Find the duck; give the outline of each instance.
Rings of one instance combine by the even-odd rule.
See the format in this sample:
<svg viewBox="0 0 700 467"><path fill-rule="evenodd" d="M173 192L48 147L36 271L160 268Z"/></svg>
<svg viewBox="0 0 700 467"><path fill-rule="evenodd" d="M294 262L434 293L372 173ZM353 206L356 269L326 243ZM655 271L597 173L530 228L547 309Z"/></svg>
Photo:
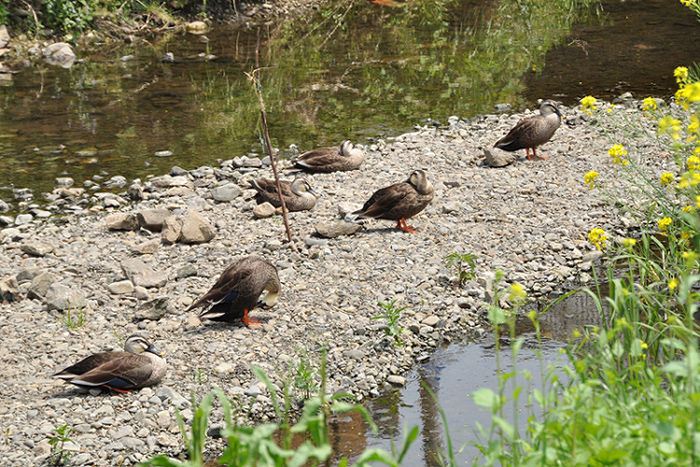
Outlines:
<svg viewBox="0 0 700 467"><path fill-rule="evenodd" d="M316 205L317 199L320 195L314 191L310 184L305 178L301 177L291 181L281 180L280 185L285 205L288 211L297 211L310 210ZM249 181L252 188L257 191L255 198L258 203L268 202L276 207L280 207L280 201L275 180L263 179Z"/></svg>
<svg viewBox="0 0 700 467"><path fill-rule="evenodd" d="M384 219L397 221L396 228L409 233L419 233L412 226L406 224L406 220L420 213L432 200L434 196L434 188L428 180L425 170L415 170L406 181L383 188L374 193L362 208L345 216L345 221L353 221L364 218Z"/></svg>
<svg viewBox="0 0 700 467"><path fill-rule="evenodd" d="M508 134L496 142L494 147L508 151L515 151L525 148L528 160L533 160L530 155L530 149L532 149L535 159L546 159L548 156L537 156L536 148L550 140L561 123L562 114L555 101L549 99L542 102L540 109L540 115L536 115L524 118L511 129Z"/></svg>
<svg viewBox="0 0 700 467"><path fill-rule="evenodd" d="M294 166L287 169L289 171L304 171L314 173L327 173L339 171L348 171L358 169L361 165L364 159L364 155L363 151L348 140L344 140L339 146L318 148L304 153L292 160Z"/></svg>
<svg viewBox="0 0 700 467"><path fill-rule="evenodd" d="M101 352L90 356L54 374L54 378L61 379L75 385L85 387L105 387L120 393L127 393L131 390L154 385L161 381L166 371L166 360L162 357L164 353L157 350L142 334L133 334L127 338L123 351Z"/></svg>
<svg viewBox="0 0 700 467"><path fill-rule="evenodd" d="M239 319L247 326L254 325L263 325L257 319L249 317L248 313L256 308L269 309L277 303L281 287L276 267L264 258L253 256L248 256L237 261L227 267L209 291L189 307L187 312L198 308L206 308L199 316L202 318L217 321L233 322ZM260 301L259 298L264 291L268 292Z"/></svg>

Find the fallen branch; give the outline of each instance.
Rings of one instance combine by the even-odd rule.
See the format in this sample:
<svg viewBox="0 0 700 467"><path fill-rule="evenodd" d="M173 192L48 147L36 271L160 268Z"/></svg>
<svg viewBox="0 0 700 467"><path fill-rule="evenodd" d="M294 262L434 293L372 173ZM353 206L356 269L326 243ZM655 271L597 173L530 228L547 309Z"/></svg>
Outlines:
<svg viewBox="0 0 700 467"><path fill-rule="evenodd" d="M258 98L263 128L264 136L276 184L277 191L280 201L282 211L282 215L289 242L293 251L297 253L298 251L295 244L292 239L291 231L288 220L286 204L282 195L282 191L272 146L269 135L269 128L267 122L264 102L262 96L262 89L259 81L256 75L261 69L258 64L259 46L259 28L258 31L258 39L256 47L256 69L251 73L245 73L254 87Z"/></svg>

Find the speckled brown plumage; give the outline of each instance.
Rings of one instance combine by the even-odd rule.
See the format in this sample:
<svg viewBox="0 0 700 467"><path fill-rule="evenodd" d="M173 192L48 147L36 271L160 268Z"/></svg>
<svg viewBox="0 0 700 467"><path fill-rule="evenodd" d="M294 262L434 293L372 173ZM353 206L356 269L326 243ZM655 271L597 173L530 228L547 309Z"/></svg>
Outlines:
<svg viewBox="0 0 700 467"><path fill-rule="evenodd" d="M407 180L376 191L360 210L354 212L348 216L348 220L367 218L397 220L397 228L410 233L417 233L412 227L406 224L406 220L418 214L430 203L434 195L434 188L427 179L426 171L418 170L413 172Z"/></svg>
<svg viewBox="0 0 700 467"><path fill-rule="evenodd" d="M345 140L339 146L333 147L324 147L312 150L300 155L293 160L294 166L290 171L299 170L314 173L328 173L338 171L347 171L354 170L360 167L364 159L364 155L361 149L354 146L350 141Z"/></svg>
<svg viewBox="0 0 700 467"><path fill-rule="evenodd" d="M152 346L145 337L136 334L129 337L125 344L125 352L103 352L92 355L65 369L53 375L54 378L58 378L79 386L93 387L104 386L119 392L128 392L129 390L153 385L159 382L165 374L166 368L166 362L161 353Z"/></svg>
<svg viewBox="0 0 700 467"><path fill-rule="evenodd" d="M213 320L230 322L240 319L245 325L260 324L257 320L248 317L248 312L257 307L269 308L276 304L280 289L280 283L276 268L271 263L264 259L256 256L250 256L237 261L226 268L211 289L201 298L192 304L187 311L202 307L206 308L199 317ZM264 298L258 302L259 297L264 291L268 292Z"/></svg>
<svg viewBox="0 0 700 467"><path fill-rule="evenodd" d="M311 210L316 204L318 195L313 189L306 179L302 178L298 178L291 182L284 180L280 181L282 193L287 209L292 212L296 211ZM276 207L280 207L281 205L275 181L267 179L250 180L251 187L257 191L255 198L258 203L268 202Z"/></svg>
<svg viewBox="0 0 700 467"><path fill-rule="evenodd" d="M546 100L541 104L540 111L540 115L536 115L528 117L522 120L511 129L507 135L495 143L494 147L508 151L516 151L522 149L526 149L528 159L532 160L529 149L533 150L534 158L546 159L546 156L537 156L536 148L550 140L550 139L560 125L562 115L556 104L553 100Z"/></svg>

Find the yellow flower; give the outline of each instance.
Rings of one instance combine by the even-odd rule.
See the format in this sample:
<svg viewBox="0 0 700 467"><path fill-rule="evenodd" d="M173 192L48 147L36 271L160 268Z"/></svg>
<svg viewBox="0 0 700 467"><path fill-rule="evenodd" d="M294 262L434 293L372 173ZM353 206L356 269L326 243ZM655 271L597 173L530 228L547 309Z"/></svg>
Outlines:
<svg viewBox="0 0 700 467"><path fill-rule="evenodd" d="M525 291L523 286L517 283L510 284L509 296L509 300L515 304L520 304L526 299L527 295Z"/></svg>
<svg viewBox="0 0 700 467"><path fill-rule="evenodd" d="M646 342L642 341L641 343L640 341L640 345L642 349L646 349L648 348L648 344Z"/></svg>
<svg viewBox="0 0 700 467"><path fill-rule="evenodd" d="M669 228L667 227L672 224L672 219L668 217L664 217L658 221L658 229L661 231L665 231Z"/></svg>
<svg viewBox="0 0 700 467"><path fill-rule="evenodd" d="M692 236L691 232L686 231L682 231L680 236L682 240L687 240Z"/></svg>
<svg viewBox="0 0 700 467"><path fill-rule="evenodd" d="M672 291L679 285L679 281L675 278L673 278L668 284L669 289Z"/></svg>
<svg viewBox="0 0 700 467"><path fill-rule="evenodd" d="M691 172L686 172L682 174L681 180L678 185L677 188L681 189L686 188L691 186L694 187L700 184L700 172L696 171L689 171Z"/></svg>
<svg viewBox="0 0 700 467"><path fill-rule="evenodd" d="M684 85L676 92L676 96L679 101L696 102L700 102L700 82L696 82Z"/></svg>
<svg viewBox="0 0 700 467"><path fill-rule="evenodd" d="M586 114L591 115L592 115L593 111L597 109L595 105L597 101L594 97L589 95L590 96L586 96L580 100L581 106L581 110L585 112Z"/></svg>
<svg viewBox="0 0 700 467"><path fill-rule="evenodd" d="M642 106L642 110L644 111L648 111L657 110L657 106L656 101L653 97L648 97L643 100Z"/></svg>
<svg viewBox="0 0 700 467"><path fill-rule="evenodd" d="M681 256L685 259L688 266L693 266L700 256L697 252L691 251L687 251L681 254Z"/></svg>
<svg viewBox="0 0 700 467"><path fill-rule="evenodd" d="M688 213L692 214L695 213L695 207L688 205L687 205L682 208L682 211ZM700 204L700 196L696 196L696 204Z"/></svg>
<svg viewBox="0 0 700 467"><path fill-rule="evenodd" d="M589 233L588 238L591 244L593 244L597 249L601 250L605 247L605 243L608 237L604 230L600 228L593 228Z"/></svg>
<svg viewBox="0 0 700 467"><path fill-rule="evenodd" d="M584 176L584 183L589 185L589 189L593 189L594 187L594 182L599 176L599 174L595 171L588 171Z"/></svg>
<svg viewBox="0 0 700 467"><path fill-rule="evenodd" d="M624 246L631 249L633 247L636 245L636 240L631 238L626 238L622 240L623 247Z"/></svg>
<svg viewBox="0 0 700 467"><path fill-rule="evenodd" d="M660 183L663 185L669 185L673 182L675 181L675 177L673 173L666 172L668 173L663 173L660 177Z"/></svg>
<svg viewBox="0 0 700 467"><path fill-rule="evenodd" d="M700 157L695 156L691 156L686 160L687 166L689 171L695 171L699 169L700 169Z"/></svg>
<svg viewBox="0 0 700 467"><path fill-rule="evenodd" d="M623 145L617 144L608 150L608 153L612 158L613 163L618 164L627 165L628 161L622 158L627 155L627 151L625 150Z"/></svg>
<svg viewBox="0 0 700 467"><path fill-rule="evenodd" d="M687 81L688 75L688 69L687 67L679 66L681 67L677 67L674 71L674 78L675 76L678 84L683 83Z"/></svg>
<svg viewBox="0 0 700 467"><path fill-rule="evenodd" d="M658 120L659 127L658 130L658 134L669 134L672 139L676 140L680 138L681 121L670 116L666 116Z"/></svg>
<svg viewBox="0 0 700 467"><path fill-rule="evenodd" d="M692 115L690 118L690 123L688 124L687 131L689 133L699 133L700 125L700 118L696 115Z"/></svg>

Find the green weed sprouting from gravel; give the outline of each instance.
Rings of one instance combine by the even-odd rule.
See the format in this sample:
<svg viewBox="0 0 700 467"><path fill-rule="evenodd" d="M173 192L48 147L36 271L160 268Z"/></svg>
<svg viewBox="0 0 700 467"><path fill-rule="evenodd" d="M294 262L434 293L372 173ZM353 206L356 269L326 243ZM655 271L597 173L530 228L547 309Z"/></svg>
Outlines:
<svg viewBox="0 0 700 467"><path fill-rule="evenodd" d="M84 325L86 318L87 314L87 310L83 308L76 309L75 311L71 308L66 310L62 319L63 323L71 330L76 331Z"/></svg>
<svg viewBox="0 0 700 467"><path fill-rule="evenodd" d="M57 466L65 465L70 460L71 452L65 449L64 446L66 442L74 442L69 436L73 430L67 423L58 427L54 431L54 436L48 441L51 446L50 465Z"/></svg>
<svg viewBox="0 0 700 467"><path fill-rule="evenodd" d="M399 327L398 322L402 311L406 309L406 307L396 308L395 304L396 300L393 300L387 303L379 302L379 304L384 310L384 312L371 318L372 320L383 319L387 319L387 329L385 330L385 334L395 339L395 345L403 345L399 335L403 332L403 328Z"/></svg>
<svg viewBox="0 0 700 467"><path fill-rule="evenodd" d="M469 253L465 254L452 253L445 257L446 267L451 270L455 268L455 274L457 277L459 285L464 285L468 280L472 280L476 277L475 270L476 267L475 260L477 256Z"/></svg>

